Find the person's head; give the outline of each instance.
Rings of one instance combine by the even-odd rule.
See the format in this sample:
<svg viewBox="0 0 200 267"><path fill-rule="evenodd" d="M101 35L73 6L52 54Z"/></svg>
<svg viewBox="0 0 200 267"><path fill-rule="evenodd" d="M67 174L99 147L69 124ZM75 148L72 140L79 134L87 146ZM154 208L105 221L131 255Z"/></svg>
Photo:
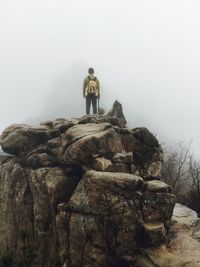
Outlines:
<svg viewBox="0 0 200 267"><path fill-rule="evenodd" d="M94 69L93 68L89 68L88 71L89 74L94 74Z"/></svg>

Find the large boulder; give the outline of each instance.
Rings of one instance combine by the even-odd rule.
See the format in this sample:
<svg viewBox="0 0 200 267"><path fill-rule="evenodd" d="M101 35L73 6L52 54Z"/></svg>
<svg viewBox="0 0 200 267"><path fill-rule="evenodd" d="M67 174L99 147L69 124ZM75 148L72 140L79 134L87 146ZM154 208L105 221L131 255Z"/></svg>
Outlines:
<svg viewBox="0 0 200 267"><path fill-rule="evenodd" d="M132 130L132 134L136 140L135 144L135 148L133 154L134 163L139 172L139 174L143 177L161 177L161 173L163 160L163 152L161 147L159 144L157 139L148 129L144 128L136 128Z"/></svg>
<svg viewBox="0 0 200 267"><path fill-rule="evenodd" d="M170 187L159 180L161 171L163 153L156 137L145 128L127 129L122 107L116 102L109 114L102 116L91 115L69 120L64 118L43 122L38 127L21 124L12 125L4 130L0 139L1 146L3 151L0 155L0 264L9 257L9 266L52 267L58 266L63 267L105 267L110 266L114 267L131 266L139 262L140 251L150 252L151 247L157 250L167 242L171 216L175 202L175 198Z"/></svg>
<svg viewBox="0 0 200 267"><path fill-rule="evenodd" d="M11 126L10 126L3 131L0 141L2 149L9 154L18 155L31 151L31 150L39 145L44 143L53 138L59 136L60 132L56 129L50 129L44 126L36 127L32 127L27 125L21 124L15 124Z"/></svg>
<svg viewBox="0 0 200 267"><path fill-rule="evenodd" d="M20 164L16 158L11 158L8 160L5 154L5 159L0 166L0 261L6 255L7 251L11 251L17 266L28 266L21 263L27 264L31 262L31 266L51 266L52 262L56 263L59 253L57 247L58 238L57 237L56 216L59 204L69 200L79 181L82 176L81 170L65 170L59 167L51 168L42 168L34 169L26 168ZM25 252L28 258L25 258Z"/></svg>
<svg viewBox="0 0 200 267"><path fill-rule="evenodd" d="M4 152L17 156L22 160L25 165L33 168L44 167L55 167L60 164L79 164L83 165L89 169L102 170L114 172L125 172L135 174L147 179L156 178L160 180L163 157L162 149L157 140L146 128L129 129L125 128L125 124L121 124L121 118L108 116L97 116L91 115L77 119L67 120L62 118L51 121L44 122L38 127L21 124L15 124L5 129L2 134L0 140L1 145ZM110 167L101 167L93 161L103 162L102 158L106 162L110 161ZM116 159L121 154L120 159Z"/></svg>
<svg viewBox="0 0 200 267"><path fill-rule="evenodd" d="M200 253L199 255L200 247L200 222L198 217L196 213L190 209L180 204L176 204L174 210L172 220L172 226L170 227L169 234L170 238L167 243L157 248L149 248L142 251L142 254L138 255L134 266L139 267L181 267L185 266L194 267L200 267Z"/></svg>
<svg viewBox="0 0 200 267"><path fill-rule="evenodd" d="M93 124L77 125L69 129L66 133L66 139L69 144L66 149L63 156L64 161L69 164L85 162L86 161L93 158L94 155L104 155L117 153L122 151L123 147L120 135L116 133L116 131L112 128L110 124L104 123L106 124Z"/></svg>
<svg viewBox="0 0 200 267"><path fill-rule="evenodd" d="M109 111L107 115L110 117L118 118L125 124L126 124L126 120L123 112L123 108L121 103L120 103L116 100L113 105L113 106L110 111Z"/></svg>
<svg viewBox="0 0 200 267"><path fill-rule="evenodd" d="M185 206L178 203L176 203L174 210L172 219L173 223L181 225L187 225L185 226L189 227L193 226L199 223L199 219L196 212L189 208Z"/></svg>
<svg viewBox="0 0 200 267"><path fill-rule="evenodd" d="M71 198L68 204L60 207L61 212L68 214L68 228L69 235L68 237L69 241L68 254L66 262L70 261L72 266L118 266L119 262L123 264L132 264L136 261L138 249L145 247L158 246L166 241L166 234L167 230L165 222L170 220L175 201L175 196L165 193L162 198L162 208L160 215L150 220L146 216L147 211L145 194L150 192L146 183L142 178L131 174L119 173L88 171L82 179ZM157 191L154 186L154 192L162 191L169 192L169 187L161 182L157 186ZM157 209L159 214L159 206L161 203L161 193L158 193L159 197L155 199L153 204Z"/></svg>

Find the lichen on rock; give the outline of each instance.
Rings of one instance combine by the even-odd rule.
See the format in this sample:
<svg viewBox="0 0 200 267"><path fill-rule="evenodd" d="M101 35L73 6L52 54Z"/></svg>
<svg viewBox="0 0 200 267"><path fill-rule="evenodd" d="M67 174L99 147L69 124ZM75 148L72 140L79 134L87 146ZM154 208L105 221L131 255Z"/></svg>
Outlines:
<svg viewBox="0 0 200 267"><path fill-rule="evenodd" d="M113 108L107 115L91 115L80 118L69 120L63 118L41 123L39 127L13 124L3 131L0 140L3 151L10 154L1 154L0 160L0 257L8 249L12 251L13 259L16 265L23 259L22 247L31 251L28 265L33 267L50 266L82 267L135 266L141 250L164 245L168 237L168 231L175 201L171 188L160 180L163 157L162 149L156 137L145 128L130 129L126 127L126 122L122 109L116 102ZM27 233L23 235L19 233Z"/></svg>

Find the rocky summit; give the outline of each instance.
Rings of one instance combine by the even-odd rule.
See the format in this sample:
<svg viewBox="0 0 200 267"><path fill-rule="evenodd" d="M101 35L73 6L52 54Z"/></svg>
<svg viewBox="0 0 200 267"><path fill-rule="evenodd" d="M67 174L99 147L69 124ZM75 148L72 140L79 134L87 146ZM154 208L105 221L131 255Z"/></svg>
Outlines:
<svg viewBox="0 0 200 267"><path fill-rule="evenodd" d="M115 107L122 112L122 108L115 103L110 113L98 116L90 115L69 120L62 118L41 123L38 127L21 124L12 125L3 131L0 141L3 152L0 156L0 266L63 267L136 267L175 266L168 259L170 254L173 259L177 257L168 246L171 235L171 219L175 202L175 198L171 188L160 180L163 157L163 151L156 137L146 128L127 129L124 116L118 116ZM163 253L168 256L164 265L161 259Z"/></svg>

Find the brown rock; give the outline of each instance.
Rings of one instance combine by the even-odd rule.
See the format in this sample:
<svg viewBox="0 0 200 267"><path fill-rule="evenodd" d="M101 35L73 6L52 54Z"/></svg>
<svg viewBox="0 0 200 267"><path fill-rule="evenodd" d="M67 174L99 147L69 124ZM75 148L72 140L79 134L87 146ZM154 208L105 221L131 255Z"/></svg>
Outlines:
<svg viewBox="0 0 200 267"><path fill-rule="evenodd" d="M172 193L172 188L168 185L165 183L158 180L154 180L146 182L145 181L145 186L147 191L154 192Z"/></svg>
<svg viewBox="0 0 200 267"><path fill-rule="evenodd" d="M135 224L142 219L139 210L140 209L141 197L140 191L143 187L143 180L139 177L130 174L98 172L91 171L86 174L77 188L68 205L72 212L70 218L70 257L72 261L72 266L80 266L82 260L84 260L86 266L90 266L90 259L98 266L107 266L116 260L117 260L117 256L121 258L128 257L134 261L135 259L134 248L136 248L136 240L134 239L135 231ZM84 259L80 256L84 254Z"/></svg>
<svg viewBox="0 0 200 267"><path fill-rule="evenodd" d="M157 221L162 222L168 224L172 216L173 210L175 203L176 198L173 194L165 193L156 193L148 191L144 193L143 200L143 215L145 222L153 222Z"/></svg>
<svg viewBox="0 0 200 267"><path fill-rule="evenodd" d="M68 164L80 163L87 162L88 160L93 158L93 155L104 155L116 153L122 151L122 144L120 135L115 132L113 128L109 128L108 129L109 125L101 125L101 127L97 124L92 124L88 126L83 125L75 126L70 129L70 133L67 133L67 138L72 139L70 140L75 141L70 145L66 149L63 157L64 161ZM84 133L88 129L89 133ZM76 129L72 128L76 127Z"/></svg>
<svg viewBox="0 0 200 267"><path fill-rule="evenodd" d="M1 136L1 143L4 150L15 155L0 154L0 258L8 251L12 251L14 259L16 265L36 267L47 266L88 267L99 266L104 267L113 266L117 267L134 266L142 262L146 264L156 262L160 263L153 253L151 248L156 246L157 253L166 241L175 199L170 187L165 184L154 179L159 177L161 170L163 158L163 152L156 138L145 128L130 130L125 127L125 120L118 109L112 109L111 116L85 116L80 119L67 120L62 118L52 121L43 122L39 127L35 127L24 125L14 125L6 129ZM29 253L29 263L22 263L25 253ZM199 237L197 226L193 237L196 241Z"/></svg>
<svg viewBox="0 0 200 267"><path fill-rule="evenodd" d="M126 124L127 123L123 120L125 119L115 117L111 117L107 115L86 115L88 116L83 116L79 121L78 123L81 124L96 123L94 124L109 123L113 126L116 126L120 128L124 128Z"/></svg>
<svg viewBox="0 0 200 267"><path fill-rule="evenodd" d="M37 146L48 141L48 140L57 136L60 134L58 130L52 130L47 127L43 126L38 127L34 127L22 124L16 125L18 124L13 124L15 125L10 126L3 131L0 141L2 149L7 153L15 155L23 154L28 152L35 148Z"/></svg>
<svg viewBox="0 0 200 267"><path fill-rule="evenodd" d="M118 163L122 163L129 164L133 163L133 153L131 152L127 153L125 152L123 153L116 153L112 159L113 162Z"/></svg>
<svg viewBox="0 0 200 267"><path fill-rule="evenodd" d="M109 171L109 168L112 168L112 162L109 160L105 158L101 157L102 158L97 158L95 159L93 164L92 166L95 170L100 171Z"/></svg>
<svg viewBox="0 0 200 267"><path fill-rule="evenodd" d="M200 245L199 241L193 236L199 223L199 220L195 212L188 208L180 204L176 204L173 215L173 223L170 228L170 234L171 238L166 244L162 245L157 248L154 247L143 250L142 254L139 254L135 263L135 266L140 267L164 267L162 266L171 267L181 267L185 266L194 267L200 267L200 253L199 255Z"/></svg>
<svg viewBox="0 0 200 267"><path fill-rule="evenodd" d="M122 104L120 103L116 100L113 105L113 106L109 112L108 111L108 116L113 117L115 117L119 118L124 119L125 123L126 121L125 116L124 116Z"/></svg>
<svg viewBox="0 0 200 267"><path fill-rule="evenodd" d="M143 242L145 242L145 246L148 247L157 247L166 242L166 232L165 227L163 223L155 222L148 222L150 223L145 223L144 226L145 237Z"/></svg>

